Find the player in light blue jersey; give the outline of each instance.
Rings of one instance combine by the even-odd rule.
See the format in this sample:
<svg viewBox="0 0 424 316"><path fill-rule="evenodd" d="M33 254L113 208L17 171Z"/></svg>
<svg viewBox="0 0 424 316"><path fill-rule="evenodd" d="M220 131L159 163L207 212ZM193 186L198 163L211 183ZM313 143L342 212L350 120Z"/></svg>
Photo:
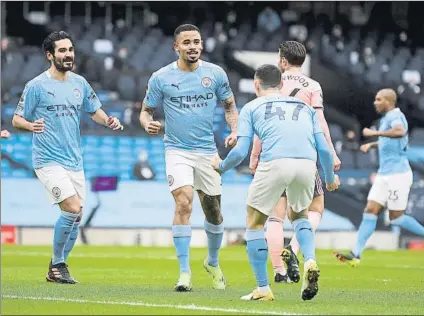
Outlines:
<svg viewBox="0 0 424 316"><path fill-rule="evenodd" d="M206 218L204 224L208 240L208 256L204 262L204 267L212 276L214 289L225 289L226 283L218 261L218 255L222 241L224 229L221 211L221 177L211 168L211 162L216 152L213 130L213 117L217 102L221 102L225 110L225 118L231 130L231 134L225 139L225 145L234 146L237 141L237 126L238 114L234 98L225 71L220 67L199 59L203 48L203 44L199 30L195 25L186 24L178 27L174 33L174 49L179 55L178 60L154 73L150 78L140 117L140 123L150 135L157 135L161 127L160 122L153 120L153 112L157 106L162 105L165 115L165 134L164 138L168 183L176 204L172 228L175 246L180 268L180 275L174 290L183 292L192 290L189 256L191 233L190 218L192 210L193 188L197 191Z"/></svg>
<svg viewBox="0 0 424 316"><path fill-rule="evenodd" d="M378 147L379 157L379 168L374 182L368 196L368 201L364 211L363 219L359 227L356 245L352 251L346 254L335 252L336 259L347 263L353 267L359 265L361 255L369 238L375 230L379 213L387 206L392 226L396 225L413 232L424 237L424 227L416 220L412 217L403 213L407 207L410 189L413 182L413 176L406 153L408 148L408 124L404 115L396 105L397 99L396 92L391 89L382 89L376 94L374 104L377 112L383 114L377 131L367 128L363 130L364 137L378 137L378 141L365 144L359 148L365 153L374 147Z"/></svg>
<svg viewBox="0 0 424 316"><path fill-rule="evenodd" d="M339 177L333 173L334 163L332 154L319 123L315 110L298 99L291 97L285 97L280 94L281 84L281 71L274 65L263 65L256 71L254 81L257 98L244 106L241 111L238 128L238 140L237 145L222 162L219 157L214 158L213 166L220 174L240 164L248 153L254 135L257 134L262 144L261 158L249 190L247 200L247 223L246 236L248 257L256 278L258 287L251 293L241 298L245 300L273 300L274 298L269 286L267 270L267 258L268 252L264 229L264 224L273 211L283 192L286 192L288 203L291 207L290 215L299 244L305 258L304 277L302 288L302 299L310 300L317 294L319 271L315 258L315 233L308 219L308 208L313 198L316 172L317 151L324 170L328 190L333 191L339 187Z"/></svg>
<svg viewBox="0 0 424 316"><path fill-rule="evenodd" d="M58 204L61 210L61 214L54 227L53 254L46 279L50 282L74 284L77 282L70 276L66 260L76 241L81 220L85 194L85 181L80 140L80 118L83 112L88 113L95 122L115 130L123 129L117 118L108 116L101 108L101 104L94 91L84 78L72 72L75 56L73 40L70 35L63 31L55 31L46 37L43 43L43 49L51 64L50 68L27 83L16 109L12 123L14 127L32 132L33 136L32 159L36 175L45 187L52 204Z"/></svg>

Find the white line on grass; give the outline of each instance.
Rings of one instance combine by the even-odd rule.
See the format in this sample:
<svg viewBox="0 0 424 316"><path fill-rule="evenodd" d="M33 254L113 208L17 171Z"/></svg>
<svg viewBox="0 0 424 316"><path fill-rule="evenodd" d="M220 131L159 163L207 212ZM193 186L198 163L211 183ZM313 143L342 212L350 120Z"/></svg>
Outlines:
<svg viewBox="0 0 424 316"><path fill-rule="evenodd" d="M238 313L245 314L278 315L300 315L298 314L289 313L278 311L271 311L257 310L247 309L223 308L219 308L204 306L199 306L194 304L186 305L159 304L145 303L144 302L106 301L87 300L79 299L72 299L56 297L44 297L26 296L6 295L2 295L2 299L12 299L42 301L56 301L78 303L96 304L115 305L139 306L142 307L169 308L187 310L208 311L219 312Z"/></svg>

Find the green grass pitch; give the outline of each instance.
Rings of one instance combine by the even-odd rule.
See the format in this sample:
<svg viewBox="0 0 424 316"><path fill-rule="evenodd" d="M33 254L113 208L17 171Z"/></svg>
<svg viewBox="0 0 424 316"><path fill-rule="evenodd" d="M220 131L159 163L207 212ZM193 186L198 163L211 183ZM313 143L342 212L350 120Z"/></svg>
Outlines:
<svg viewBox="0 0 424 316"><path fill-rule="evenodd" d="M384 252L380 251L366 251L358 268L352 268L335 260L331 251L320 250L316 254L321 273L319 294L311 301L303 302L300 296L300 284L274 284L270 262L268 266L270 281L276 300L272 302L245 302L240 300L240 296L247 294L255 288L255 280L247 259L245 248L241 246L231 246L221 250L220 263L228 283L227 291L212 290L211 279L202 266L207 249L191 249L191 265L193 277L193 291L189 293L175 293L173 288L178 276L178 266L173 248L111 247L77 246L71 254L68 263L72 276L81 283L74 285L51 284L45 281L51 250L49 246L2 246L2 257L1 272L2 294L1 315L70 315L111 314L115 315L142 314L197 314L211 315L224 314L272 314L276 315L293 314L365 314L370 315L385 314L424 314L424 253L407 251Z"/></svg>

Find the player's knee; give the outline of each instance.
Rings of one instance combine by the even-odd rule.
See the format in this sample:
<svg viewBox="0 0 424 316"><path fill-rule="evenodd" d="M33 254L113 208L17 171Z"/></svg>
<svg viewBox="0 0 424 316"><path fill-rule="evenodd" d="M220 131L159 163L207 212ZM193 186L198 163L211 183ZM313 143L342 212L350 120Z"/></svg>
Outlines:
<svg viewBox="0 0 424 316"><path fill-rule="evenodd" d="M364 210L364 213L378 215L380 211L379 208L369 204L368 203Z"/></svg>
<svg viewBox="0 0 424 316"><path fill-rule="evenodd" d="M74 196L68 198L61 202L59 205L61 209L62 210L71 213L75 214L79 214L83 211L82 210L81 202L78 196L74 195Z"/></svg>
<svg viewBox="0 0 424 316"><path fill-rule="evenodd" d="M186 215L191 213L192 201L192 199L188 196L184 194L180 194L176 199L176 211L177 213L182 215Z"/></svg>
<svg viewBox="0 0 424 316"><path fill-rule="evenodd" d="M267 216L256 209L248 205L247 210L246 225L247 229L252 230L259 230L264 229L265 223L267 219Z"/></svg>
<svg viewBox="0 0 424 316"><path fill-rule="evenodd" d="M308 210L304 209L306 210L304 210L300 212L296 212L292 211L290 217L292 222L294 222L296 220L304 218L304 219L308 219Z"/></svg>
<svg viewBox="0 0 424 316"><path fill-rule="evenodd" d="M389 218L391 221L396 219L402 216L403 214L404 216L404 211L394 211L390 210L389 213Z"/></svg>
<svg viewBox="0 0 424 316"><path fill-rule="evenodd" d="M320 197L322 196L317 196L312 202L309 208L309 211L313 212L317 212L321 214L323 213L324 209L324 203L323 198Z"/></svg>

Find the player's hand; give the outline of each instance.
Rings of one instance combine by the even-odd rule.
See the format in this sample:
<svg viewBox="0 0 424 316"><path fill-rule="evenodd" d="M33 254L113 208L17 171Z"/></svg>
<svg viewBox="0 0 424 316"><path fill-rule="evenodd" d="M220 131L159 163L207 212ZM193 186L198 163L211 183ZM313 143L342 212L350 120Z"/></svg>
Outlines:
<svg viewBox="0 0 424 316"><path fill-rule="evenodd" d="M221 174L220 170L219 169L219 165L222 161L222 160L217 153L214 158L212 160L211 164L214 170L220 174Z"/></svg>
<svg viewBox="0 0 424 316"><path fill-rule="evenodd" d="M329 192L331 192L337 190L340 186L340 179L338 175L335 175L334 180L332 184L326 184L326 187Z"/></svg>
<svg viewBox="0 0 424 316"><path fill-rule="evenodd" d="M360 150L365 153L367 153L371 147L371 143L366 143L368 144L364 144L360 146Z"/></svg>
<svg viewBox="0 0 424 316"><path fill-rule="evenodd" d="M335 172L340 170L341 166L341 161L337 155L336 153L333 154L334 164L334 170Z"/></svg>
<svg viewBox="0 0 424 316"><path fill-rule="evenodd" d="M227 148L228 146L233 147L237 144L237 133L233 132L228 136L226 137L225 142L225 147Z"/></svg>
<svg viewBox="0 0 424 316"><path fill-rule="evenodd" d="M145 127L146 132L151 135L158 135L159 131L161 127L161 123L158 121L149 121Z"/></svg>
<svg viewBox="0 0 424 316"><path fill-rule="evenodd" d="M40 118L32 123L30 123L30 131L34 133L40 133L44 132L44 118Z"/></svg>
<svg viewBox="0 0 424 316"><path fill-rule="evenodd" d="M254 175L256 171L259 161L259 157L254 155L251 155L250 158L249 169L251 174Z"/></svg>
<svg viewBox="0 0 424 316"><path fill-rule="evenodd" d="M123 126L120 122L118 118L111 116L109 118L108 116L107 124L110 129L115 130L123 130Z"/></svg>
<svg viewBox="0 0 424 316"><path fill-rule="evenodd" d="M373 130L369 128L364 128L362 132L363 136L366 137L372 137L377 136L377 131L375 130Z"/></svg>
<svg viewBox="0 0 424 316"><path fill-rule="evenodd" d="M6 139L10 137L10 135L11 135L9 131L5 130L2 130L1 133L1 138L6 138Z"/></svg>

